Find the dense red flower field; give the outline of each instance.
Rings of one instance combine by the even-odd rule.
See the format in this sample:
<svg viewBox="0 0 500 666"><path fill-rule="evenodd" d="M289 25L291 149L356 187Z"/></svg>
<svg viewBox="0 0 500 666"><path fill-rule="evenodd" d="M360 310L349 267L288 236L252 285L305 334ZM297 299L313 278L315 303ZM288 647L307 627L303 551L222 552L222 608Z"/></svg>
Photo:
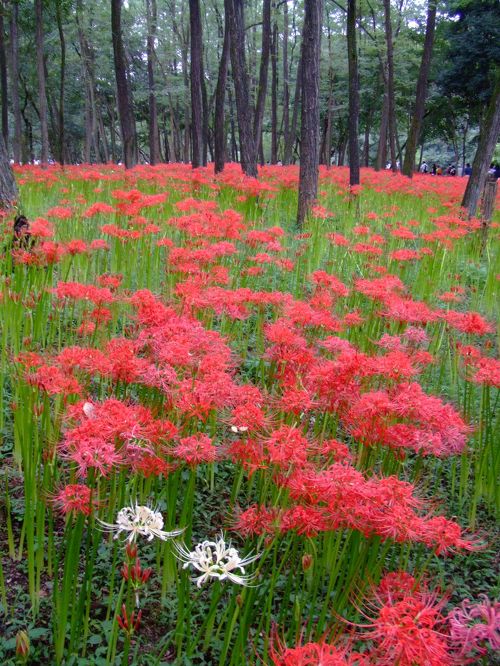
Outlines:
<svg viewBox="0 0 500 666"><path fill-rule="evenodd" d="M29 238L12 242L11 219L4 216L0 323L3 337L0 393L4 490L0 588L4 660L22 654L25 630L36 663L109 664L397 664L401 666L486 663L500 643L500 610L490 573L498 511L500 363L498 357L499 221L468 220L459 206L465 179L419 175L412 180L387 172L362 171L362 186L349 190L347 168L321 169L319 199L305 228L294 228L298 175L297 167L262 167L257 180L244 177L238 165L229 165L221 176L181 163L125 170L114 166L19 168L20 206L30 221ZM464 590L456 571L477 561L483 583Z"/></svg>

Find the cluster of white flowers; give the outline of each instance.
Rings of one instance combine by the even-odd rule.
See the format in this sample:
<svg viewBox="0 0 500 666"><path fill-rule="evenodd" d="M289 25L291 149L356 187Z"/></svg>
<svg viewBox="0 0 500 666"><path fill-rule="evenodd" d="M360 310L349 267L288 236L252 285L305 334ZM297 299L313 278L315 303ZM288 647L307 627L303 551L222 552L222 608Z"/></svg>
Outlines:
<svg viewBox="0 0 500 666"><path fill-rule="evenodd" d="M116 523L112 524L99 520L100 525L107 530L116 533L114 539L118 538L122 533L128 534L127 539L128 543L132 543L139 536L145 536L150 542L154 537L165 541L181 534L185 530L181 529L168 532L163 530L164 525L164 521L161 513L148 507L135 504L134 506L122 508L118 513Z"/></svg>
<svg viewBox="0 0 500 666"><path fill-rule="evenodd" d="M189 551L183 543L174 541L173 545L178 559L182 561L184 569L191 567L201 575L193 577L199 587L211 579L228 580L238 585L247 586L253 581L254 575L245 573L245 567L259 559L260 554L241 557L236 549L221 535L216 541L206 540L196 545L194 551ZM168 532L163 530L164 521L161 513L146 506L136 504L132 506L122 508L118 513L116 523L109 523L99 520L99 524L106 530L115 533L115 540L123 534L127 535L126 541L130 544L134 542L138 536L146 537L150 542L154 537L164 541L180 535L185 529L179 529Z"/></svg>
<svg viewBox="0 0 500 666"><path fill-rule="evenodd" d="M226 579L234 583L245 586L250 584L254 576L245 574L245 567L257 560L261 554L251 555L241 558L238 552L230 543L226 543L222 534L217 541L206 540L196 545L194 550L190 551L182 544L174 542L174 547L180 560L184 563L183 568L191 567L201 574L193 579L199 588L211 578L222 580Z"/></svg>

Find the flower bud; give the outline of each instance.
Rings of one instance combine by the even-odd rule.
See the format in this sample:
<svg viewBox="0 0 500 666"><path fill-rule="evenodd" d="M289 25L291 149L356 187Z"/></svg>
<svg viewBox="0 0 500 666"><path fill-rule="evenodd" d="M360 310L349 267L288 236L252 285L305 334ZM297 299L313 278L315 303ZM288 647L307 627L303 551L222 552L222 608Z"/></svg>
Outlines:
<svg viewBox="0 0 500 666"><path fill-rule="evenodd" d="M313 562L313 556L310 554L304 554L302 557L302 565L303 571L306 571L312 566Z"/></svg>
<svg viewBox="0 0 500 666"><path fill-rule="evenodd" d="M30 643L28 635L23 629L17 632L15 644L16 644L16 655L21 662L26 662L30 649Z"/></svg>

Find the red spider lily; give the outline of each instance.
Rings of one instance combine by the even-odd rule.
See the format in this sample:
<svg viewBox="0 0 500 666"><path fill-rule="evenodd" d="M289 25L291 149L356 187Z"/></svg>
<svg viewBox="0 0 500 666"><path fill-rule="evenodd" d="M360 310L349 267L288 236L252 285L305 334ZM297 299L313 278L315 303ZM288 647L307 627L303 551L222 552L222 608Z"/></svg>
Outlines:
<svg viewBox="0 0 500 666"><path fill-rule="evenodd" d="M108 288L100 288L93 285L83 284L75 282L59 282L53 292L60 299L66 298L74 300L89 300L98 305L104 303L110 303L114 301L114 296Z"/></svg>
<svg viewBox="0 0 500 666"><path fill-rule="evenodd" d="M203 463L210 463L215 461L218 456L218 450L213 444L211 439L206 435L200 433L180 439L179 443L172 450L173 455L185 461L188 465L193 466Z"/></svg>
<svg viewBox="0 0 500 666"><path fill-rule="evenodd" d="M142 610L139 610L136 615L135 610L129 615L125 604L122 603L121 612L117 617L117 621L120 627L130 636L137 632L139 628L142 616Z"/></svg>
<svg viewBox="0 0 500 666"><path fill-rule="evenodd" d="M451 326L461 332L469 334L483 335L494 332L493 326L486 322L482 316L475 312L469 312L463 313L450 310L442 315L443 319Z"/></svg>
<svg viewBox="0 0 500 666"><path fill-rule="evenodd" d="M37 218L31 222L29 226L29 231L31 235L36 238L52 238L54 234L54 230L52 225L46 219L42 218Z"/></svg>
<svg viewBox="0 0 500 666"><path fill-rule="evenodd" d="M149 579L152 573L152 568L142 569L139 558L135 558L135 561L126 563L124 561L121 571L122 576L126 581L130 581L134 588L135 589L140 589Z"/></svg>
<svg viewBox="0 0 500 666"><path fill-rule="evenodd" d="M72 512L81 513L87 516L91 514L97 502L92 497L92 490L88 486L80 484L69 484L60 490L54 497L52 501L63 513L67 514Z"/></svg>

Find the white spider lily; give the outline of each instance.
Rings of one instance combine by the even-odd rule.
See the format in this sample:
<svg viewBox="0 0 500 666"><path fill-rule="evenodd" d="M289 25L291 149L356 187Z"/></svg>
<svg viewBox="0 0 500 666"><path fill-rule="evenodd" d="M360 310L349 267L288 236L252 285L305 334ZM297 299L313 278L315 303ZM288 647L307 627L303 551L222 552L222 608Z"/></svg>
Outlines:
<svg viewBox="0 0 500 666"><path fill-rule="evenodd" d="M145 536L150 542L155 537L164 541L179 535L185 530L181 529L168 532L163 530L164 521L161 513L146 506L136 505L122 508L118 513L115 524L107 523L103 521L99 520L100 525L105 529L112 532L116 532L114 538L116 539L123 533L128 534L127 539L129 544L135 541L138 535Z"/></svg>
<svg viewBox="0 0 500 666"><path fill-rule="evenodd" d="M237 550L231 546L230 541L227 545L222 534L217 541L206 540L196 545L194 551L189 551L184 544L176 542L173 544L179 560L183 562L183 569L191 567L202 574L193 578L199 588L212 577L222 581L226 579L238 585L248 586L254 577L245 573L245 567L257 560L261 554L251 555L241 558Z"/></svg>

